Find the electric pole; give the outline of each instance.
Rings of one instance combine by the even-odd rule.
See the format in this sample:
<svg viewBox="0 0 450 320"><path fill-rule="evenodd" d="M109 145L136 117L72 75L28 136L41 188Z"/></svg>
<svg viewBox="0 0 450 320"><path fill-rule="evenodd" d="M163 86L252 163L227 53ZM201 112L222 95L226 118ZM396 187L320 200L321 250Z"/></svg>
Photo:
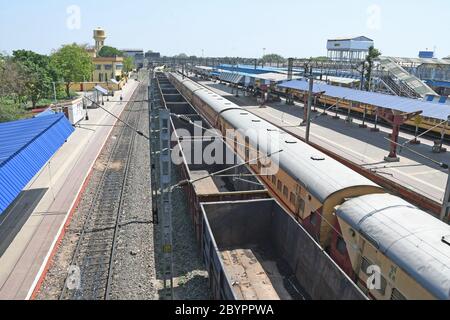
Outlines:
<svg viewBox="0 0 450 320"><path fill-rule="evenodd" d="M309 143L310 137L311 114L311 110L313 99L313 94L314 78L312 72L312 67L311 70L309 77L309 90L308 97L307 110L306 129L305 139L306 143Z"/></svg>

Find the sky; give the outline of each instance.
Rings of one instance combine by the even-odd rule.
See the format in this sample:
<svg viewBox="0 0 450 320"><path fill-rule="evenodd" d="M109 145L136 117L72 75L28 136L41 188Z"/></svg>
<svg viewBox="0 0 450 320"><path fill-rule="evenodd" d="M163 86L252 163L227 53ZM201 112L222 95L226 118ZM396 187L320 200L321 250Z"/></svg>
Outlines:
<svg viewBox="0 0 450 320"><path fill-rule="evenodd" d="M120 48L138 48L160 52L164 55L183 54L202 56L202 49L205 56L226 56L259 57L266 53L277 53L287 57L306 57L326 55L326 40L330 38L364 35L375 40L375 46L385 55L393 56L416 57L420 50L435 49L437 57L450 56L450 0L342 0L338 1L326 0L240 0L165 0L161 1L145 0L13 0L0 0L0 51L9 53L17 49L25 49L47 54L67 43L93 43L92 34L95 27L103 27L107 33L106 44Z"/></svg>

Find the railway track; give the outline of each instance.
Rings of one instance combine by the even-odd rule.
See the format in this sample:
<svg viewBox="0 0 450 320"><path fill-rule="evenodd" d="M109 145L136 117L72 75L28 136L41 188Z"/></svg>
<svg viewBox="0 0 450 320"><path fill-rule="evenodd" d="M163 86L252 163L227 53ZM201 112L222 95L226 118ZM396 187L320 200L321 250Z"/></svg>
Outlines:
<svg viewBox="0 0 450 320"><path fill-rule="evenodd" d="M64 287L59 298L61 300L110 300L115 257L119 234L121 216L125 197L129 169L133 154L132 150L137 133L131 128L127 126L122 126L117 136L107 160L100 180L81 231L70 265L69 272L66 279ZM129 102L120 118L134 128L138 128L142 118L141 111L144 102ZM146 86L141 84L131 98L132 101L146 100Z"/></svg>

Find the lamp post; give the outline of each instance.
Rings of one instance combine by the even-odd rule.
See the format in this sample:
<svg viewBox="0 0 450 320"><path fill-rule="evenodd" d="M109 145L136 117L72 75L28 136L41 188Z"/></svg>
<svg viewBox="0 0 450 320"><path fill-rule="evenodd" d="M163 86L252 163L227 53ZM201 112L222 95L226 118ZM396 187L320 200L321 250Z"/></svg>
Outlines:
<svg viewBox="0 0 450 320"><path fill-rule="evenodd" d="M53 86L54 100L55 105L57 102L56 88L56 84L57 83L53 82Z"/></svg>

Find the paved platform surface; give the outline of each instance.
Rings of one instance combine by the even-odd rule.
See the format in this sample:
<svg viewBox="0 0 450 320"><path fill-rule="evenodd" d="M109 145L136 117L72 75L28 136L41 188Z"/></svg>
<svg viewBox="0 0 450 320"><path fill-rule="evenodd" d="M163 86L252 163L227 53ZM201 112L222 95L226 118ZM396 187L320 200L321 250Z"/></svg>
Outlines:
<svg viewBox="0 0 450 320"><path fill-rule="evenodd" d="M340 119L333 119L334 112L330 111L328 116L322 116L315 118L319 113L313 113L310 140L315 143L331 151L356 164L372 170L378 174L387 178L425 196L438 203L442 203L448 175L448 171L429 161L404 148L399 154L400 162L390 163L384 161L384 157L388 155L389 143L386 139L391 132L391 128L379 125L380 132L371 132L372 124L368 123L368 128L360 128L361 121L356 119L351 124L345 121L346 116L340 115ZM251 112L279 126L283 126L285 130L304 137L306 128L297 126L302 122L304 113L303 104L297 103L293 106L288 106L283 102L266 104L262 107L257 103L256 98L243 96L242 91L238 98L231 94L231 88L226 85L207 81L199 81L218 94L243 107L248 107ZM421 138L421 145L407 145L412 149L438 161L450 164L450 156L449 152L437 154L432 152L433 140L426 138ZM401 132L398 143L402 143L414 138L412 134ZM450 150L450 145L443 146Z"/></svg>
<svg viewBox="0 0 450 320"><path fill-rule="evenodd" d="M81 122L68 140L56 153L44 168L38 173L8 210L7 216L0 223L0 233L9 234L8 240L9 246L3 243L2 254L0 258L0 299L13 299L18 300L29 299L37 282L41 275L55 245L74 206L93 165L117 120L99 107L88 111L89 120ZM115 93L114 97L110 97L111 102L105 102L105 108L109 111L118 116L127 104L119 101L121 92L125 101L129 100L139 83L134 80L129 80L123 90ZM11 218L15 221L21 221L20 231L17 223L11 223Z"/></svg>

